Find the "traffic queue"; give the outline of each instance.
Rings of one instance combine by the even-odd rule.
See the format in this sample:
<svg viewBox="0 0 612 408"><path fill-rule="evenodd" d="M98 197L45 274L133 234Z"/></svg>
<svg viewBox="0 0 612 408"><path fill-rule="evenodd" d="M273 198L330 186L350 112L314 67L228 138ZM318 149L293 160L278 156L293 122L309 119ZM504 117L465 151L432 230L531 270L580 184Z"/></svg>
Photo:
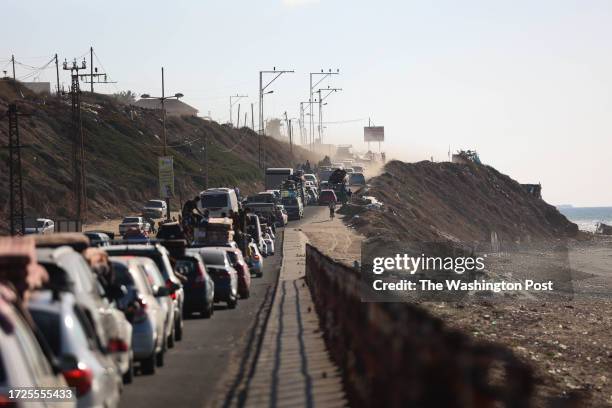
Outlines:
<svg viewBox="0 0 612 408"><path fill-rule="evenodd" d="M162 221L156 229L148 214L127 219L117 235L109 231L92 231L68 233L37 233L20 237L0 237L0 383L0 403L23 407L25 401L42 407L61 402L63 406L96 407L114 407L118 405L123 387L132 382L135 375L152 375L164 365L168 349L178 346L184 336L184 318L211 319L220 303L231 309L238 307L239 300L251 296L251 279L263 276L265 258L275 253L277 229L287 223L287 214L278 200L265 204L252 199L240 200L234 188L207 189L197 196L193 213L183 212L176 221Z"/></svg>

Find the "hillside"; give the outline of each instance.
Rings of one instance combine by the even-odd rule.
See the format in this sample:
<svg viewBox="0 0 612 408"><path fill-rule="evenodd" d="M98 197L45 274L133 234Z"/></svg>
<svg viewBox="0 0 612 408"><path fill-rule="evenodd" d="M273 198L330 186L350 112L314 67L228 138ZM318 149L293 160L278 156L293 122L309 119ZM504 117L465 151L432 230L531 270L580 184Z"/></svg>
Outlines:
<svg viewBox="0 0 612 408"><path fill-rule="evenodd" d="M384 203L386 212L363 212L355 223L368 236L389 234L401 240L422 242L447 241L468 244L490 242L492 232L496 233L502 244L511 244L533 240L544 240L577 235L577 226L570 222L553 207L542 200L526 193L519 183L489 166L473 164L434 163L427 161L416 163L393 161L386 165L382 175L370 179L368 195L372 195Z"/></svg>
<svg viewBox="0 0 612 408"><path fill-rule="evenodd" d="M160 112L122 105L110 96L83 92L82 97L82 118L85 137L85 148L89 220L120 216L138 210L144 200L158 196L157 158L162 152ZM52 96L42 98L9 81L0 81L0 117L4 115L9 102L16 101L19 111L32 116L19 118L21 143L30 147L23 150L23 176L26 211L28 215L60 218L70 215L72 198L70 191L71 123L71 105L69 95L59 98ZM263 187L263 174L258 168L258 137L252 130L245 128L238 130L196 117L173 118L167 120L168 153L175 157L176 193L183 199L192 196L204 187L205 180L204 139L208 140L209 186L238 186L247 193L256 191ZM8 215L8 149L0 149L0 191L0 231L6 230ZM289 145L265 136L266 166L286 166L291 164ZM305 150L294 146L294 162L317 159ZM8 120L6 116L0 123L0 144L4 146L8 144ZM173 200L173 206L179 203Z"/></svg>

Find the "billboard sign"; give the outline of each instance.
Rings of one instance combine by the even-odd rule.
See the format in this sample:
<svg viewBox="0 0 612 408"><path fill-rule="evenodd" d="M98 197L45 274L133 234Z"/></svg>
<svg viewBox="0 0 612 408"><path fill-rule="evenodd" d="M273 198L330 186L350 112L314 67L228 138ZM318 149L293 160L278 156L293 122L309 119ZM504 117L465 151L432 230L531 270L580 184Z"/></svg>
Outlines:
<svg viewBox="0 0 612 408"><path fill-rule="evenodd" d="M159 158L159 175L160 197L165 199L174 196L174 179L173 160L173 156L164 156Z"/></svg>
<svg viewBox="0 0 612 408"><path fill-rule="evenodd" d="M384 140L384 126L373 126L369 127L364 127L364 142L383 142Z"/></svg>

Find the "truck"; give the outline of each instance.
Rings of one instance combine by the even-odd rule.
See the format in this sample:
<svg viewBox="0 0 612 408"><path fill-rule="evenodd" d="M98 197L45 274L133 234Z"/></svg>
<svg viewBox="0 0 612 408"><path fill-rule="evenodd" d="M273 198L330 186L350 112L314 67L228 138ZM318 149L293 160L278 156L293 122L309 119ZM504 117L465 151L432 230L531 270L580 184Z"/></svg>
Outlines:
<svg viewBox="0 0 612 408"><path fill-rule="evenodd" d="M265 190L277 190L282 185L284 181L290 178L294 174L292 168L267 168L265 174Z"/></svg>
<svg viewBox="0 0 612 408"><path fill-rule="evenodd" d="M291 176L291 178L285 181L281 186L281 200L287 212L289 219L293 219L300 220L303 216L304 206L306 195L304 185L304 181L302 177L295 176Z"/></svg>

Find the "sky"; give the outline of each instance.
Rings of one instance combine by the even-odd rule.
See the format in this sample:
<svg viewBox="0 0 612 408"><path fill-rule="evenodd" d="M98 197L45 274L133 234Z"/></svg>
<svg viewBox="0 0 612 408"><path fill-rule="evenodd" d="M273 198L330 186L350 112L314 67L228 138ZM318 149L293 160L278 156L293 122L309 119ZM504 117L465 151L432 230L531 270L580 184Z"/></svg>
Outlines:
<svg viewBox="0 0 612 408"><path fill-rule="evenodd" d="M7 62L13 53L18 62L39 68L56 53L63 59L82 58L93 45L102 67L117 84L97 86L97 91L109 93L126 90L155 95L161 94L160 68L165 67L167 93L183 92L185 101L221 123L229 119L229 96L236 93L250 95L240 101L242 116L257 100L259 71L274 68L296 71L282 76L268 88L275 93L265 96L264 117L299 116L299 102L308 100L309 72L332 69L341 71L320 84L343 89L329 97L323 111L325 143L350 144L363 150L363 126L369 122L385 126L385 141L381 146L389 158L413 161L428 159L447 160L449 150L476 149L483 161L522 183L542 183L544 199L553 204L572 204L578 206L612 206L612 2L608 0L466 0L398 1L326 0L176 0L172 1L146 0L87 2L72 0L2 0L4 20L0 28L0 70L11 70ZM52 65L37 76L40 81L54 81L55 73ZM33 72L28 68L17 64L17 78ZM70 78L61 71L61 82L67 86Z"/></svg>

